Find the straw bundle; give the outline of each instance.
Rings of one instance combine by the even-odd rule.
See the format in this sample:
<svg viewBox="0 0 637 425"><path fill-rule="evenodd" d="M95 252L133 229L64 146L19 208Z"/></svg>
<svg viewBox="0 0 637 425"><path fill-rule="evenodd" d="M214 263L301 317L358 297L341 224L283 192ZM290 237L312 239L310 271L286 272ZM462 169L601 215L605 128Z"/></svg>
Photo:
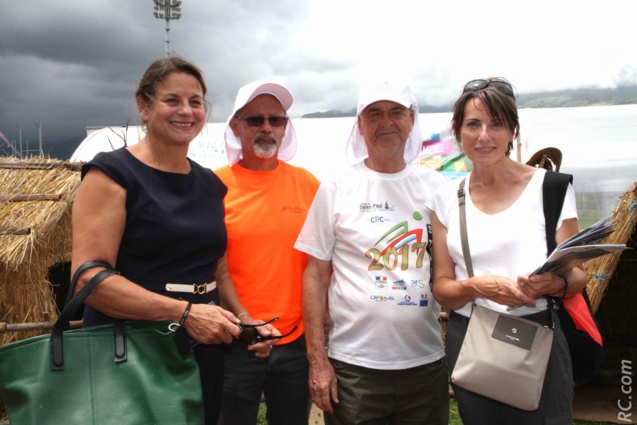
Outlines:
<svg viewBox="0 0 637 425"><path fill-rule="evenodd" d="M14 323L51 321L57 318L57 311L51 285L47 279L48 269L57 264L71 261L71 204L80 181L79 169L80 165L41 157L22 159L10 157L0 157L0 233L0 322ZM0 346L15 340L33 336L42 332L0 334Z"/></svg>
<svg viewBox="0 0 637 425"><path fill-rule="evenodd" d="M622 196L613 213L611 219L615 224L613 233L604 239L601 243L614 244L627 244L634 234L637 221L637 183L633 183L626 193ZM622 254L620 253L606 255L590 260L585 264L585 269L588 277L587 288L593 311L596 312L606 292L610 280L613 275Z"/></svg>

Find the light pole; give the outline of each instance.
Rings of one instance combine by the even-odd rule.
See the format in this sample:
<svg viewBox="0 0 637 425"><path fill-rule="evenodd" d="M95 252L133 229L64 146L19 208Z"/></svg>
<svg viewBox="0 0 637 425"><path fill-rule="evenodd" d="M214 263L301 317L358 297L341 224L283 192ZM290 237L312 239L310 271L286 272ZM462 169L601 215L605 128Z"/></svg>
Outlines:
<svg viewBox="0 0 637 425"><path fill-rule="evenodd" d="M19 123L14 123L14 124L19 130L19 142L20 156L21 156L23 151L22 142L22 134L21 127L17 124Z"/></svg>
<svg viewBox="0 0 637 425"><path fill-rule="evenodd" d="M170 56L169 55L169 30L170 32L169 24L170 20L176 20L180 19L181 15L181 0L154 0L155 5L154 10L155 8L154 16L159 19L164 19L166 23L166 57Z"/></svg>
<svg viewBox="0 0 637 425"><path fill-rule="evenodd" d="M39 121L34 123L37 128L38 126L39 132L39 155L43 156L42 143L42 131L41 122Z"/></svg>

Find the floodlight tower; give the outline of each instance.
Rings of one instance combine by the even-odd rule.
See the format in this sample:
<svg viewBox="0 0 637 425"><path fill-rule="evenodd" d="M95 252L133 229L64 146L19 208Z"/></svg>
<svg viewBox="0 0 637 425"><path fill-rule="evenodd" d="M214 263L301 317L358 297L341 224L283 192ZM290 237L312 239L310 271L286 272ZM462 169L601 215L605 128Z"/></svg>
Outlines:
<svg viewBox="0 0 637 425"><path fill-rule="evenodd" d="M155 8L154 16L159 19L164 19L166 23L166 57L170 56L169 55L169 30L170 32L169 24L170 20L176 20L180 19L181 15L181 0L154 0L155 5L154 10Z"/></svg>

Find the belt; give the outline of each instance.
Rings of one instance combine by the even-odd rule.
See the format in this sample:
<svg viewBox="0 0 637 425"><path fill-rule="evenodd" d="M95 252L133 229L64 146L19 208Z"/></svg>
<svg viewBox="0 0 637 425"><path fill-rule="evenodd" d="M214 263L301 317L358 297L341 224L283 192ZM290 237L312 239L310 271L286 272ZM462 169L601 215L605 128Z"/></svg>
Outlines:
<svg viewBox="0 0 637 425"><path fill-rule="evenodd" d="M180 292L197 294L202 295L212 291L217 287L216 281L212 281L214 282L199 284L185 284L167 283L165 286L165 290L169 292Z"/></svg>

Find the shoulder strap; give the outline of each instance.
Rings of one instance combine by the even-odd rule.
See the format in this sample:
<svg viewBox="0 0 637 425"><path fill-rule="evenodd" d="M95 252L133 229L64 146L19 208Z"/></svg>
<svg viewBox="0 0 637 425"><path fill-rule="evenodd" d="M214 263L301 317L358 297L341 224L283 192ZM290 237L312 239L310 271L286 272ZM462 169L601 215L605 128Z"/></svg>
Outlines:
<svg viewBox="0 0 637 425"><path fill-rule="evenodd" d="M459 202L459 209L460 229L461 239L463 254L465 261L467 272L469 277L473 277L473 272L472 263L468 241L466 222L465 199L465 194L464 189L466 177L459 182L459 188L457 194Z"/></svg>
<svg viewBox="0 0 637 425"><path fill-rule="evenodd" d="M70 320L78 310L85 300L95 288L100 283L108 277L114 274L120 274L120 272L113 269L110 267L100 271L91 278L73 298L69 301L60 314L52 329L50 340L51 362L51 370L54 371L64 370L63 333L64 330L68 329ZM75 281L80 274L75 273L74 280L70 285L75 286ZM102 262L96 261L88 263L96 266L102 264L92 264ZM82 268L86 269L83 264L78 269Z"/></svg>
<svg viewBox="0 0 637 425"><path fill-rule="evenodd" d="M546 171L542 188L543 194L543 208L545 219L547 250L547 257L551 254L556 247L555 232L556 234L558 220L561 213L565 196L570 182L572 184L573 176L569 174Z"/></svg>
<svg viewBox="0 0 637 425"><path fill-rule="evenodd" d="M106 269L112 269L112 266L106 262L99 260L95 260L93 261L89 261L80 265L74 274L69 285L69 289L66 300L64 306L68 305L74 295L74 292L77 280L82 273L88 269L96 267L103 267Z"/></svg>

